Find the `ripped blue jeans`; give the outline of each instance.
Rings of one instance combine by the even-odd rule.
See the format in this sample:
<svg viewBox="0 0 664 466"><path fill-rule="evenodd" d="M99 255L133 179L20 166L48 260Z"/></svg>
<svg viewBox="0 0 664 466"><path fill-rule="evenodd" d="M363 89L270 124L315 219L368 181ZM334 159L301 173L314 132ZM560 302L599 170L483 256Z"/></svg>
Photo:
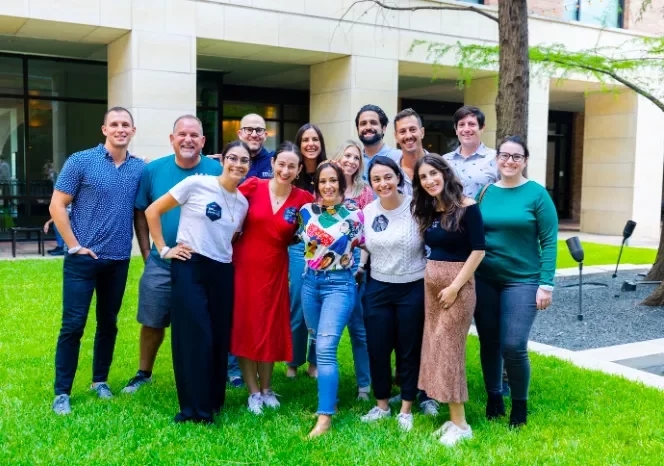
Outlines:
<svg viewBox="0 0 664 466"><path fill-rule="evenodd" d="M337 399L339 380L339 367L337 354L340 340L344 329L348 323L356 300L356 284L352 272L348 270L318 272L307 268L304 274L302 288L302 306L306 323L310 336L315 342L318 377L318 406L317 415L334 415Z"/></svg>

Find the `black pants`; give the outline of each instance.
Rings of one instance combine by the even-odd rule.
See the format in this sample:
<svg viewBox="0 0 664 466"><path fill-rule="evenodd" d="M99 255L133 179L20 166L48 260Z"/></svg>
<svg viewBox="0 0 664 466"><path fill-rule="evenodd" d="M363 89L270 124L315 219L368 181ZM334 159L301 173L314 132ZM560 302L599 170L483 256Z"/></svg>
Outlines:
<svg viewBox="0 0 664 466"><path fill-rule="evenodd" d="M233 304L233 288L234 270L232 264L218 262L198 254L192 254L192 258L185 261L173 260L171 265L172 285L172 298L171 333L173 366L180 411L177 419L181 421L191 420L195 421L212 422L214 414L220 411L225 401L227 369L227 357L229 349Z"/></svg>
<svg viewBox="0 0 664 466"><path fill-rule="evenodd" d="M62 323L57 343L55 362L55 379L54 390L56 395L70 394L78 364L81 340L85 327L93 294L96 290L96 328L93 358L93 382L106 382L112 361L117 333L117 316L121 307L128 274L129 260L94 259L88 255L66 255L64 259L63 272L63 306Z"/></svg>
<svg viewBox="0 0 664 466"><path fill-rule="evenodd" d="M386 399L390 397L392 384L391 361L391 353L395 349L402 399L406 401L414 401L417 395L421 348L424 322L424 279L413 282L400 284L382 282L369 278L363 298L364 317L370 364L370 370L375 399Z"/></svg>

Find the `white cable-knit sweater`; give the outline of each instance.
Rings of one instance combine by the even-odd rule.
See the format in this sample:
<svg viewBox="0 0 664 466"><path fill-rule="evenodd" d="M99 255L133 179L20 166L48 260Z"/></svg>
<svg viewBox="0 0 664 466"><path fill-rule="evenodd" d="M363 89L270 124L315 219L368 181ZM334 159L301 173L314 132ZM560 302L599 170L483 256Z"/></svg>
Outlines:
<svg viewBox="0 0 664 466"><path fill-rule="evenodd" d="M418 227L410 212L411 196L405 196L401 205L393 210L384 210L380 204L380 200L376 199L364 208L365 224L365 241L366 247L370 254L371 277L376 280L389 283L409 283L423 278L426 261L424 243L418 231Z"/></svg>

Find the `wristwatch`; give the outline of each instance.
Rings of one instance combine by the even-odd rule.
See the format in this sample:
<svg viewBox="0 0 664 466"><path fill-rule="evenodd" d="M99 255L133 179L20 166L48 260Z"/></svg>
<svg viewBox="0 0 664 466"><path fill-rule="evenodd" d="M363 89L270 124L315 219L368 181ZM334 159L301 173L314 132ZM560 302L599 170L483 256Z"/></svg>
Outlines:
<svg viewBox="0 0 664 466"><path fill-rule="evenodd" d="M81 250L83 246L79 245L68 249L68 254L71 255L75 254Z"/></svg>
<svg viewBox="0 0 664 466"><path fill-rule="evenodd" d="M166 253L167 255L171 248L167 246L164 246L160 251L160 256L162 259L165 258L166 255Z"/></svg>

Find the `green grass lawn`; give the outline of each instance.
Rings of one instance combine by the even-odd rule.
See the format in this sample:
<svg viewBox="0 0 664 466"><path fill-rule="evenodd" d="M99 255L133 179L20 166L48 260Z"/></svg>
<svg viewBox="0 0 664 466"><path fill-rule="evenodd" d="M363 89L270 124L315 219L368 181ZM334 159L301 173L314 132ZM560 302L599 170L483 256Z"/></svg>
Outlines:
<svg viewBox="0 0 664 466"><path fill-rule="evenodd" d="M584 266L616 264L620 248L619 246L583 242L582 245L584 249ZM654 264L657 250L647 248L624 247L620 263L623 264ZM562 268L577 267L577 263L574 261L569 252L565 241L559 241L558 245L557 268Z"/></svg>
<svg viewBox="0 0 664 466"><path fill-rule="evenodd" d="M331 434L312 441L304 440L315 421L316 383L302 374L295 382L285 379L283 364L277 367L273 388L281 395L282 409L257 417L247 413L245 391L230 389L226 407L214 427L172 424L177 405L168 339L158 358L154 384L133 396L119 395L120 389L137 368L139 327L135 320L138 281L142 268L140 261L133 261L119 325L120 329L109 384L118 395L111 401L99 401L88 391L95 320L93 312L83 339L80 362L72 396L72 415L62 418L51 413L54 355L61 314L61 260L47 261L0 261L0 274L4 282L0 296L0 465L89 465L164 464L353 465L660 465L664 456L664 392L600 373L583 370L553 358L533 355L529 425L517 432L509 432L506 420L492 423L483 420L484 399L477 340L471 337L468 346L468 373L470 398L466 414L476 438L450 451L438 443L429 434L445 420L446 407L438 420L415 415L415 428L408 435L399 431L393 419L367 426L358 420L372 405L356 401L350 346L346 336L340 351L341 369L340 414L335 417Z"/></svg>

